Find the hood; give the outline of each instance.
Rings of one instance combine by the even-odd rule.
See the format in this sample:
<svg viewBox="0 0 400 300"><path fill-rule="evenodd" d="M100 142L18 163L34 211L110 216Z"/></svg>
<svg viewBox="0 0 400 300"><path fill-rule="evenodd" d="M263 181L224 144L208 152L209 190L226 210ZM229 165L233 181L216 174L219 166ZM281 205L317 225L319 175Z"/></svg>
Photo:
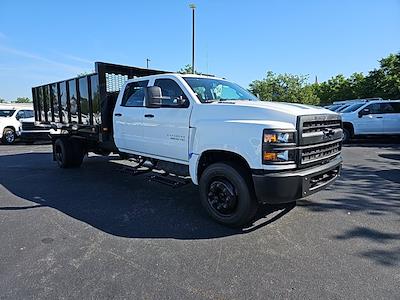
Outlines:
<svg viewBox="0 0 400 300"><path fill-rule="evenodd" d="M194 112L197 116L201 118L236 121L256 123L274 126L278 123L282 126L282 123L290 123L291 127L296 127L297 116L310 115L319 115L323 114L330 115L338 115L338 114L322 107L293 103L276 102L266 101L245 101L240 101L213 102L213 103L199 105Z"/></svg>
<svg viewBox="0 0 400 300"><path fill-rule="evenodd" d="M335 113L325 108L312 105L301 104L297 103L280 102L264 101L233 101L233 104L248 107L257 107L262 109L266 109L270 111L282 112L297 116L303 115L318 114L333 114Z"/></svg>

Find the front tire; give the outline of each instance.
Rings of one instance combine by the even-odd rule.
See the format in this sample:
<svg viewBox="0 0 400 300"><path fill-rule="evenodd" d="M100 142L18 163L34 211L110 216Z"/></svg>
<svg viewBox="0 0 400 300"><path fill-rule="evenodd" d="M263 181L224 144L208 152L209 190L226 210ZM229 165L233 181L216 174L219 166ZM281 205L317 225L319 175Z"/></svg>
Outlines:
<svg viewBox="0 0 400 300"><path fill-rule="evenodd" d="M11 145L15 143L16 138L16 134L14 129L10 128L5 128L3 132L2 143L7 145Z"/></svg>
<svg viewBox="0 0 400 300"><path fill-rule="evenodd" d="M216 163L207 167L201 176L199 184L200 188L200 198L202 204L210 216L219 223L232 227L240 227L249 224L253 219L256 213L258 206L250 180L246 175L247 172L242 168L236 165L225 163Z"/></svg>
<svg viewBox="0 0 400 300"><path fill-rule="evenodd" d="M343 143L348 143L351 139L351 134L349 130L345 128L343 128L343 140L342 138Z"/></svg>

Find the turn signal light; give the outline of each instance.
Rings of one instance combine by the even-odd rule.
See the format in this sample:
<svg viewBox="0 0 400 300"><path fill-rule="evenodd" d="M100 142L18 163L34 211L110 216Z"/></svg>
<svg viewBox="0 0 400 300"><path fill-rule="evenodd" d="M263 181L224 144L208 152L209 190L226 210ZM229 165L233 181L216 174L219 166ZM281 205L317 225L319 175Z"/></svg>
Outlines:
<svg viewBox="0 0 400 300"><path fill-rule="evenodd" d="M263 153L263 157L264 161L276 161L278 158L278 153L274 152L268 152L264 151Z"/></svg>

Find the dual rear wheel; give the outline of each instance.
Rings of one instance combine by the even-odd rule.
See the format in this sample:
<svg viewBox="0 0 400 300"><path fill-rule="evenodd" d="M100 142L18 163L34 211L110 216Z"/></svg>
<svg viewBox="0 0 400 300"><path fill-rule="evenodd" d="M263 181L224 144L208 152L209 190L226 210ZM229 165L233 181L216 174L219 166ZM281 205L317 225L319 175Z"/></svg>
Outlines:
<svg viewBox="0 0 400 300"><path fill-rule="evenodd" d="M86 151L83 143L79 140L65 137L66 138L57 138L54 143L53 150L54 158L60 168L73 168L80 167L83 161Z"/></svg>

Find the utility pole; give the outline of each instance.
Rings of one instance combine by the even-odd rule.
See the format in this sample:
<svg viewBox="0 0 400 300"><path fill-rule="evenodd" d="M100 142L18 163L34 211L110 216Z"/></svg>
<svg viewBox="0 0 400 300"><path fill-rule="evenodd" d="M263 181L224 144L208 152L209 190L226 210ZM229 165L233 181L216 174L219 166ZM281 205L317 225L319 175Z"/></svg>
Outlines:
<svg viewBox="0 0 400 300"><path fill-rule="evenodd" d="M196 5L194 4L190 4L189 6L192 10L192 73L195 74L195 13Z"/></svg>
<svg viewBox="0 0 400 300"><path fill-rule="evenodd" d="M146 64L147 70L149 67L149 62L152 61L148 58L146 58Z"/></svg>

